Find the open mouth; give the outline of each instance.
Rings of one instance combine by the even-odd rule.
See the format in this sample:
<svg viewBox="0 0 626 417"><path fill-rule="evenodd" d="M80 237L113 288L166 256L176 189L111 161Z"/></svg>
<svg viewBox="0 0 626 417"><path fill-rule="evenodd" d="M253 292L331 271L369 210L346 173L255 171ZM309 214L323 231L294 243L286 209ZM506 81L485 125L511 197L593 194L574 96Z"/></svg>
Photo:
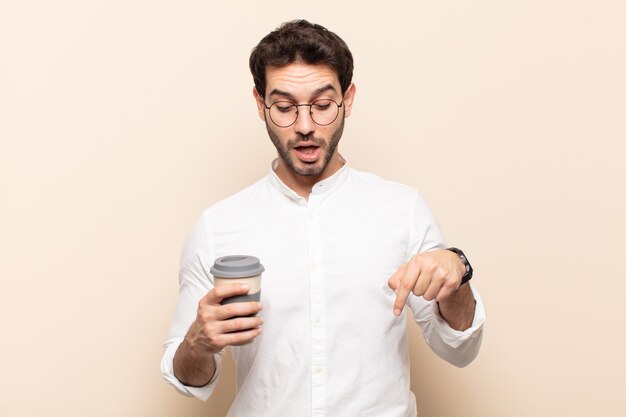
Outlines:
<svg viewBox="0 0 626 417"><path fill-rule="evenodd" d="M321 147L318 145L306 143L302 143L294 146L293 149L297 157L304 162L315 162L319 158L321 151Z"/></svg>

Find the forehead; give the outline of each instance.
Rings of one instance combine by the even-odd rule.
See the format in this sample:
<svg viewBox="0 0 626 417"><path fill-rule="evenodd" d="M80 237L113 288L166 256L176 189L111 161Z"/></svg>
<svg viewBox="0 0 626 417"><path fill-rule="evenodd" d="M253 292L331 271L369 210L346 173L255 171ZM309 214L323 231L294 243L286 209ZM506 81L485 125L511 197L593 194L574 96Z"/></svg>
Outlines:
<svg viewBox="0 0 626 417"><path fill-rule="evenodd" d="M317 91L327 86L332 86L334 90L328 88L326 92L339 95L341 91L337 74L333 69L326 65L313 65L301 63L295 63L280 67L268 67L266 70L266 95L276 95L276 91L288 93L295 98L307 99Z"/></svg>

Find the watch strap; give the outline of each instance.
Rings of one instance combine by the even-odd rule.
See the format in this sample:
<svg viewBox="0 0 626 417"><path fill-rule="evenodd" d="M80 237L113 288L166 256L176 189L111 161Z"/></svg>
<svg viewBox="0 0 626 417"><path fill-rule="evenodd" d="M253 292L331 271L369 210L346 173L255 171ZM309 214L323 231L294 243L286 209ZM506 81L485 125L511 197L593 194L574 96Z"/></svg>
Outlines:
<svg viewBox="0 0 626 417"><path fill-rule="evenodd" d="M461 286L467 282L472 278L473 274L473 269L466 256L463 251L459 249L454 247L449 247L451 248L447 248L447 250L451 251L458 255L461 260L465 266L466 271L462 278L461 282Z"/></svg>

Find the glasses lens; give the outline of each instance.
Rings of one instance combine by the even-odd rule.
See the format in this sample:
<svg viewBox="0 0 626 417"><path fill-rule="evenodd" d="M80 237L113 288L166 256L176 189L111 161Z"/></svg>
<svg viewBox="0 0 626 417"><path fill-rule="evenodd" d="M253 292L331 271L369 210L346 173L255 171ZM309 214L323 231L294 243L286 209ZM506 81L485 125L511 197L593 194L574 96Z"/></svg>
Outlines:
<svg viewBox="0 0 626 417"><path fill-rule="evenodd" d="M279 101L274 103L270 106L269 113L271 120L278 126L283 127L287 127L293 124L296 120L298 111L297 107L294 103L287 101Z"/></svg>
<svg viewBox="0 0 626 417"><path fill-rule="evenodd" d="M324 99L315 101L311 105L311 114L312 118L316 124L324 126L333 123L337 117L339 109L338 104L332 100L328 99Z"/></svg>
<svg viewBox="0 0 626 417"><path fill-rule="evenodd" d="M269 115L273 123L280 127L288 127L295 123L298 116L298 107L307 106L310 108L310 114L314 122L321 126L329 125L335 121L339 112L339 106L335 101L328 99L323 99L312 102L310 105L306 104L297 105L289 101L279 101L272 104L269 108Z"/></svg>

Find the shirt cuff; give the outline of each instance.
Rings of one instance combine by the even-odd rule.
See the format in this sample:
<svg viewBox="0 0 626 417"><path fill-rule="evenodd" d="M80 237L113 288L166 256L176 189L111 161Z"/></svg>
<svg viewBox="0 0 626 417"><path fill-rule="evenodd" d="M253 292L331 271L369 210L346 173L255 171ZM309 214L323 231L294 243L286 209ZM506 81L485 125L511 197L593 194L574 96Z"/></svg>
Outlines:
<svg viewBox="0 0 626 417"><path fill-rule="evenodd" d="M432 331L436 332L444 343L454 348L461 346L465 342L481 330L485 320L485 309L481 298L476 289L470 286L474 298L476 302L473 321L471 327L463 331L453 329L441 315L439 310L438 303L434 302L433 305L433 324ZM469 283L464 285L470 285Z"/></svg>
<svg viewBox="0 0 626 417"><path fill-rule="evenodd" d="M222 352L215 354L216 369L214 375L207 385L200 387L195 387L184 385L178 380L174 374L173 365L173 361L174 355L183 338L169 339L165 344L161 365L161 371L163 378L180 393L187 396L193 396L205 402L211 396L218 382L221 366Z"/></svg>

